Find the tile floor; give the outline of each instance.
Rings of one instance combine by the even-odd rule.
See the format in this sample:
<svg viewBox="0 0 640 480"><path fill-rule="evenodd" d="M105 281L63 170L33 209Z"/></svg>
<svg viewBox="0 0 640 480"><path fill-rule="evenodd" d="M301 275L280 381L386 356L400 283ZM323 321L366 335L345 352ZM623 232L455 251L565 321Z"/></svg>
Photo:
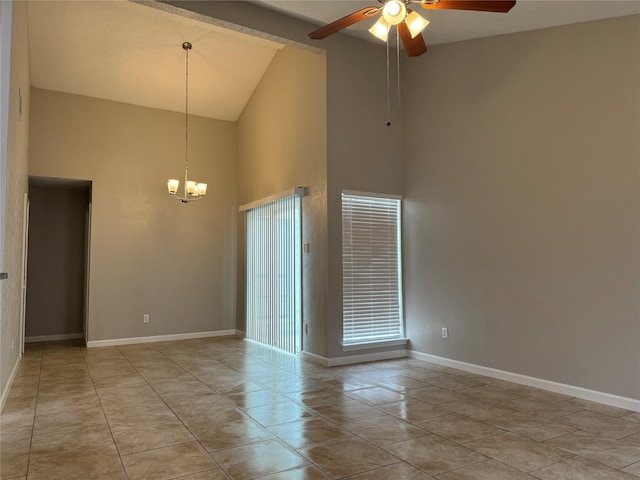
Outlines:
<svg viewBox="0 0 640 480"><path fill-rule="evenodd" d="M143 480L199 480L248 479L279 480L345 478L353 480L600 480L631 480L640 478L640 414L410 359L395 360L328 369L233 337L90 349L71 344L30 345L1 416L1 479L28 480Z"/></svg>

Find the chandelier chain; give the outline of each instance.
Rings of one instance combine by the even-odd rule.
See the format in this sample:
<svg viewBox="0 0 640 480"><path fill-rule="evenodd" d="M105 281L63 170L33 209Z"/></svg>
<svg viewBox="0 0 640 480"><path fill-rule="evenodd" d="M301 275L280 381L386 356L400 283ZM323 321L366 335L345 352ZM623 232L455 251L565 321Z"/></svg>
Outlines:
<svg viewBox="0 0 640 480"><path fill-rule="evenodd" d="M185 93L185 170L188 170L188 100L189 78L189 50L191 46L190 44L187 46L183 46L186 52L186 58Z"/></svg>

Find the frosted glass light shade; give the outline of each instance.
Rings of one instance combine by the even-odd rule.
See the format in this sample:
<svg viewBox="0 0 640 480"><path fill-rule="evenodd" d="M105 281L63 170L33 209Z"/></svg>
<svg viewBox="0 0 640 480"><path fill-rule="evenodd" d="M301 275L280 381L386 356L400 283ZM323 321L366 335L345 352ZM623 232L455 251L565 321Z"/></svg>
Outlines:
<svg viewBox="0 0 640 480"><path fill-rule="evenodd" d="M185 170L185 188L184 197L177 193L180 185L180 181L176 179L169 179L167 183L169 194L173 197L180 200L184 203L188 203L191 201L200 199L206 195L207 187L207 183L200 183L196 181L191 181L187 180L187 173Z"/></svg>
<svg viewBox="0 0 640 480"><path fill-rule="evenodd" d="M167 183L169 193L173 195L177 192L179 185L179 180L175 179L169 179Z"/></svg>
<svg viewBox="0 0 640 480"><path fill-rule="evenodd" d="M393 25L397 25L402 22L405 18L407 13L405 4L398 0L389 0L383 8L382 13L383 17L388 24Z"/></svg>
<svg viewBox="0 0 640 480"><path fill-rule="evenodd" d="M416 12L412 10L408 15L406 19L406 23L411 34L411 37L414 38L424 30L429 24L429 20L425 19Z"/></svg>
<svg viewBox="0 0 640 480"><path fill-rule="evenodd" d="M385 17L380 17L376 23L369 29L369 32L384 42L386 42L388 38L388 35L391 25L388 24L384 18Z"/></svg>

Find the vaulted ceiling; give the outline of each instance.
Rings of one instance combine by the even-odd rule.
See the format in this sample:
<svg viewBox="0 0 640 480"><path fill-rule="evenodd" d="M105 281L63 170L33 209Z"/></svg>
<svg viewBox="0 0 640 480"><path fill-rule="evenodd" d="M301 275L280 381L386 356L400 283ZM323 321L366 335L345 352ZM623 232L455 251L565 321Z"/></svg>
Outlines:
<svg viewBox="0 0 640 480"><path fill-rule="evenodd" d="M189 56L189 113L231 121L237 120L273 57L282 46L274 37L240 28L229 29L227 24L160 3L120 1L30 1L28 7L31 79L34 87L89 96L155 108L185 112L185 53L181 45L185 40L194 44ZM459 11L429 11L415 7L432 22L424 33L426 43L430 45L604 18L640 13L640 1L594 0L519 0L509 14ZM251 3L310 21L318 25L330 22L361 8L377 4L376 0L365 1L287 0L256 0ZM348 28L343 32L373 42L379 42L367 32L372 20ZM322 48L322 41L317 41L317 46Z"/></svg>
<svg viewBox="0 0 640 480"><path fill-rule="evenodd" d="M280 45L273 41L233 31L200 20L171 13L171 8L159 9L136 3L119 1L30 1L28 6L31 82L34 87L89 96L143 106L181 112L185 110L185 52L181 46L184 41L192 42L193 47L189 54L189 113L233 122L238 118Z"/></svg>

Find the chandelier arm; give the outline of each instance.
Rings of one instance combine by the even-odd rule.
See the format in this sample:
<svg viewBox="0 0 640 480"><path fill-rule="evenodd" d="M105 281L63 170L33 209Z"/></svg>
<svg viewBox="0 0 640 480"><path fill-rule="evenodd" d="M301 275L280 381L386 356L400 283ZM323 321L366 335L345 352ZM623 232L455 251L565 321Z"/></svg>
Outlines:
<svg viewBox="0 0 640 480"><path fill-rule="evenodd" d="M189 202L200 200L204 198L204 196L191 196L187 195L187 197L182 197L175 194L171 194L172 197L176 199L181 201L183 203L191 203Z"/></svg>

